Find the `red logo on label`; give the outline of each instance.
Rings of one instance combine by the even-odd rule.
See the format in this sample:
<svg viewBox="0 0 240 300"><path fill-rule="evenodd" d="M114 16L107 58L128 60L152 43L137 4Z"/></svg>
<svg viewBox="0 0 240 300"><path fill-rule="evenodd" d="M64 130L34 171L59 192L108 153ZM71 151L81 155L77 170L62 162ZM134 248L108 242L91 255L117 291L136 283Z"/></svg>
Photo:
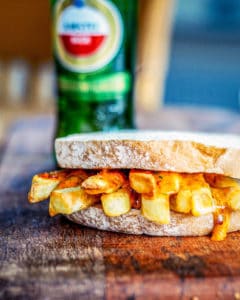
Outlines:
<svg viewBox="0 0 240 300"><path fill-rule="evenodd" d="M75 34L77 35L71 34L61 34L60 36L63 43L64 47L67 52L76 56L88 56L94 54L94 52L98 50L98 49L104 42L107 37L106 35L83 35Z"/></svg>

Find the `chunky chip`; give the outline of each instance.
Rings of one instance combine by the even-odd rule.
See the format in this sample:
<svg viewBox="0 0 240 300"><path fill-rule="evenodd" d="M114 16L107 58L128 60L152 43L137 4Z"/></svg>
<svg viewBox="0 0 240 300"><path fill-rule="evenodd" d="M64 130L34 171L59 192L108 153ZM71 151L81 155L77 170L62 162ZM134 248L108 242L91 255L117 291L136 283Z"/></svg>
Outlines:
<svg viewBox="0 0 240 300"><path fill-rule="evenodd" d="M57 214L71 214L80 210L85 209L89 207L94 204L100 200L99 196L90 195L85 192L81 187L70 187L72 188L57 189L52 192L50 197L50 201L49 210L50 216L53 216Z"/></svg>
<svg viewBox="0 0 240 300"><path fill-rule="evenodd" d="M147 219L154 222L161 224L169 224L170 222L170 212L169 201L169 197L167 194L157 193L152 197L148 197L147 194L143 194L142 197L142 204L141 211L143 216Z"/></svg>
<svg viewBox="0 0 240 300"><path fill-rule="evenodd" d="M211 192L209 188L204 187L192 191L192 204L191 211L194 216L199 216L210 213L214 212L215 209L214 204L212 197Z"/></svg>
<svg viewBox="0 0 240 300"><path fill-rule="evenodd" d="M234 187L238 187L239 185L239 180L232 178L221 175L213 174L204 174L205 179L210 186L212 187L219 188Z"/></svg>
<svg viewBox="0 0 240 300"><path fill-rule="evenodd" d="M114 192L118 190L124 183L125 179L124 175L120 172L116 171L110 171L104 170L96 175L94 175L89 177L82 183L82 187L88 194L95 195L104 193L109 194Z"/></svg>
<svg viewBox="0 0 240 300"><path fill-rule="evenodd" d="M48 198L50 195L53 189L65 178L66 178L69 172L67 171L53 171L53 172L46 173L48 172L38 174L33 177L32 182L31 188L28 194L28 198L31 203L34 203L42 201Z"/></svg>
<svg viewBox="0 0 240 300"><path fill-rule="evenodd" d="M178 193L171 196L170 199L170 208L174 211L181 213L190 213L192 209L192 194L191 190L186 189L181 189Z"/></svg>
<svg viewBox="0 0 240 300"><path fill-rule="evenodd" d="M163 194L167 194L169 195L178 193L179 189L180 191L181 181L181 175L177 173L171 172L158 172L154 175L158 186Z"/></svg>
<svg viewBox="0 0 240 300"><path fill-rule="evenodd" d="M153 195L156 189L156 181L154 176L151 171L132 170L131 170L129 174L129 177L130 185L137 193L142 194L148 194Z"/></svg>
<svg viewBox="0 0 240 300"><path fill-rule="evenodd" d="M119 216L123 214L125 214L130 211L131 207L131 196L129 191L125 189L118 189L120 190L114 192L110 194L104 194L101 196L101 200L104 213L108 216L110 217L114 217Z"/></svg>

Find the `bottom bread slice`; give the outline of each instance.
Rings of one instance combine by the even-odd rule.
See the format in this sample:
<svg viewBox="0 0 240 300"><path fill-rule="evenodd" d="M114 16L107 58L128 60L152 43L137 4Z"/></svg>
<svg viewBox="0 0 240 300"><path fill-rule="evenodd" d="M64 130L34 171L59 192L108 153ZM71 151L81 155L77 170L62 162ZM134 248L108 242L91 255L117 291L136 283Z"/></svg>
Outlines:
<svg viewBox="0 0 240 300"><path fill-rule="evenodd" d="M102 230L132 234L140 235L142 234L154 236L200 236L207 235L212 232L214 223L212 214L209 214L198 217L177 213L171 211L171 223L166 225L157 224L148 220L142 216L140 210L133 209L128 213L118 217L110 217L106 216L100 207L92 207L69 215L65 215L68 219L76 223L86 226ZM240 230L240 211L231 212L230 225L228 231L229 232Z"/></svg>

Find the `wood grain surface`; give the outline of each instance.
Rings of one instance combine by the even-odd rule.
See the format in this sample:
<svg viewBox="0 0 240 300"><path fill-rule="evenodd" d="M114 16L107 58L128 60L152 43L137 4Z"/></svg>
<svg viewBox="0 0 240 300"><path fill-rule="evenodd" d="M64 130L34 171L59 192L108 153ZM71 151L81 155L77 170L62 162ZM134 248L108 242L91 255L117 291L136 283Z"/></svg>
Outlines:
<svg viewBox="0 0 240 300"><path fill-rule="evenodd" d="M31 180L31 176L36 172L55 168L51 153L53 130L53 119L46 117L41 117L17 123L9 133L9 138L0 162L0 299L158 299L240 299L240 232L229 234L226 240L222 242L212 242L209 237L193 238L170 238L135 236L105 232L87 228L77 225L60 216L52 218L48 216L48 202L32 205L27 202L27 193Z"/></svg>

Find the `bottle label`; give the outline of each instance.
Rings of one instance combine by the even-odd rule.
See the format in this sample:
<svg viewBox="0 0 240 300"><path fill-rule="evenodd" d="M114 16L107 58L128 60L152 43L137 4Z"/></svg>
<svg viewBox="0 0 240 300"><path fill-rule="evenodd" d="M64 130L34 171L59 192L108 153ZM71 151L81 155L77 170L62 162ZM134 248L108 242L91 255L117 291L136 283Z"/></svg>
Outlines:
<svg viewBox="0 0 240 300"><path fill-rule="evenodd" d="M112 61L117 54L122 44L123 38L123 24L121 16L116 6L108 0L59 0L56 4L54 12L54 33L55 49L56 55L62 65L70 71L81 73L89 73L99 70Z"/></svg>
<svg viewBox="0 0 240 300"><path fill-rule="evenodd" d="M131 87L131 75L127 72L119 72L115 73L107 74L93 77L90 79L81 79L81 80L69 78L68 76L63 75L59 77L58 81L59 89L63 92L73 95L75 99L89 102L90 99L95 102L108 101L115 99L121 99L121 97L128 93Z"/></svg>

